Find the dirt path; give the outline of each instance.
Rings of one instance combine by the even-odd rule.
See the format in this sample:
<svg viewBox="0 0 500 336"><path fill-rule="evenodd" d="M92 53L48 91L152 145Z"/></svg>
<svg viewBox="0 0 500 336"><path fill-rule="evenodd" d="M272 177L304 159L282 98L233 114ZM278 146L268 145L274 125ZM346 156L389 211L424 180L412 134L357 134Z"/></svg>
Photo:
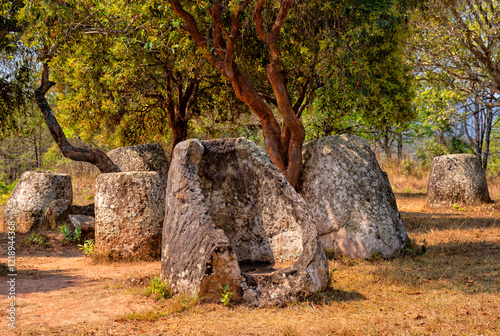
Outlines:
<svg viewBox="0 0 500 336"><path fill-rule="evenodd" d="M18 275L16 282L16 301L18 305L17 324L22 325L45 323L51 326L59 326L82 322L100 322L136 311L141 311L147 308L151 300L145 297L133 295L133 287L127 289L126 282L135 279L140 280L159 273L160 267L160 262L144 263L95 264L73 246L68 246L56 252L52 249L39 249L29 255L25 252L17 257ZM8 285L6 281L0 281L0 304L2 308L7 307L8 301ZM6 319L6 309L1 309L0 316ZM0 262L6 262L6 258L1 258Z"/></svg>
<svg viewBox="0 0 500 336"><path fill-rule="evenodd" d="M495 205L468 208L464 210L448 209L435 210L423 208L425 200L421 195L398 195L398 205L411 239L427 243L427 253L422 256L401 257L391 260L360 261L344 258L329 260L333 280L329 289L306 302L299 302L284 308L268 309L254 309L243 306L225 307L219 304L203 304L186 297L157 301L144 295L149 279L158 274L160 269L160 262L134 263L96 264L85 258L75 245L60 245L58 233L49 235L49 247L19 246L16 292L18 310L16 335L463 335L500 335L500 208ZM2 277L0 283L0 335L6 334L8 298L6 278ZM6 235L0 233L0 256L6 256ZM27 235L18 237L18 244L25 239ZM6 258L0 258L0 262L6 262Z"/></svg>

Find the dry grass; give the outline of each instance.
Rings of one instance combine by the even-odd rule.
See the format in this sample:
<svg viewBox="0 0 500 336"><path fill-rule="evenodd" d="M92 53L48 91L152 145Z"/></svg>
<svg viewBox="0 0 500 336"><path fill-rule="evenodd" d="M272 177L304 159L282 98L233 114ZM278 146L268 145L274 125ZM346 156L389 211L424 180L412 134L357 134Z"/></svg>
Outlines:
<svg viewBox="0 0 500 336"><path fill-rule="evenodd" d="M392 187L395 192L411 192L425 193L427 188L427 182L429 174L429 170L424 169L416 166L413 168L405 171L403 168L395 163L390 163L386 162L381 164L383 170L388 174L390 182Z"/></svg>
<svg viewBox="0 0 500 336"><path fill-rule="evenodd" d="M429 335L500 335L500 205L490 204L460 210L449 208L433 209L425 208L425 174L421 179L389 171L389 176L395 188L398 205L410 239L427 246L427 252L422 256L408 255L389 260L362 261L339 257L329 261L333 281L327 289L304 302L297 302L283 308L256 309L237 304L229 308L219 304L201 303L195 299L182 296L167 300L151 301L148 308L97 322L76 323L55 327L49 319L45 324L21 325L15 335L281 335L397 335L406 336ZM95 291L94 295L128 295L138 299L144 299L143 289L152 273L139 277L128 274L103 282L102 291L113 289L111 293ZM493 200L500 200L500 186L492 185L490 189ZM101 267L112 272L114 266L105 264L86 267Z"/></svg>
<svg viewBox="0 0 500 336"><path fill-rule="evenodd" d="M72 179L73 191L74 204L81 205L85 205L93 203L94 199L95 191L95 181L98 175L99 175L99 171L94 166L89 166L85 171L77 173L65 172L71 175Z"/></svg>

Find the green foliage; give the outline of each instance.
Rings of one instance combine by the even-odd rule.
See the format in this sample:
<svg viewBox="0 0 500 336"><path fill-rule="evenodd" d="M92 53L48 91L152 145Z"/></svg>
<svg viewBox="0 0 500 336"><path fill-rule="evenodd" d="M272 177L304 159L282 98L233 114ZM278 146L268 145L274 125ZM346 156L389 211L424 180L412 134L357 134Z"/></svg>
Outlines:
<svg viewBox="0 0 500 336"><path fill-rule="evenodd" d="M192 118L203 118L209 123L198 123L191 128L194 137L207 137L207 129L217 137L217 129L222 128L223 136L240 136L240 129L234 130L240 113L248 113L235 98L231 88L220 82L220 75L213 75L210 68L200 60L193 42L187 35L179 33L179 22L172 12L170 6L147 0L138 2L116 1L112 5L100 2L86 3L75 3L70 6L55 6L52 0L37 0L24 11L25 18L38 24L37 33L25 34L26 40L60 41L58 53L51 62L52 77L57 83L57 91L65 94L57 94L56 113L61 123L70 127L83 139L91 143L116 147L151 142L166 144L171 142L172 128L188 127ZM188 102L182 102L189 87L194 90L193 98ZM95 33L87 34L85 29L94 29ZM207 73L211 75L208 83L204 78ZM71 38L63 38L70 33ZM123 33L106 33L111 31Z"/></svg>
<svg viewBox="0 0 500 336"><path fill-rule="evenodd" d="M462 139L453 135L451 138L445 140L445 144L440 144L433 139L431 140L425 140L416 150L416 155L420 165L426 169L430 168L434 157L444 155L450 154L467 153L471 153L470 145L469 145Z"/></svg>
<svg viewBox="0 0 500 336"><path fill-rule="evenodd" d="M19 180L16 180L13 182L7 185L5 184L5 180L0 180L0 194L9 194L12 192L16 185L18 181ZM7 175L4 172L2 175L2 178Z"/></svg>
<svg viewBox="0 0 500 336"><path fill-rule="evenodd" d="M43 155L43 163L42 168L48 170L60 168L60 167L68 164L72 161L69 159L64 157L56 143L53 143L47 150Z"/></svg>
<svg viewBox="0 0 500 336"><path fill-rule="evenodd" d="M5 204L8 200L10 196L18 181L19 180L16 180L10 184L6 185L5 181L0 181L0 205ZM2 178L7 174L3 173Z"/></svg>
<svg viewBox="0 0 500 336"><path fill-rule="evenodd" d="M458 143L452 144L450 152L464 152L474 145L477 155L487 150L486 143L489 143L491 126L496 124L495 117L489 113L498 115L497 104L492 102L497 100L500 75L488 64L498 64L499 60L498 45L500 41L497 29L500 22L500 2L493 1L485 5L481 2L459 1L431 1L422 9L414 12L411 19L414 33L410 37L408 45L409 59L421 84L415 104L420 116L419 122L414 125L427 131L427 137L436 131L442 135L446 133L455 133L456 139L465 138ZM487 162L481 162L485 168Z"/></svg>
<svg viewBox="0 0 500 336"><path fill-rule="evenodd" d="M91 257L93 253L94 249L94 244L95 244L93 239L86 239L83 244L78 244L80 250L84 253L86 257Z"/></svg>
<svg viewBox="0 0 500 336"><path fill-rule="evenodd" d="M407 178L415 173L416 164L414 161L407 159L403 159L400 164L400 170Z"/></svg>
<svg viewBox="0 0 500 336"><path fill-rule="evenodd" d="M154 297L157 300L168 299L172 297L172 290L170 286L167 282L162 282L160 278L158 277L154 277L151 281L149 286L146 289L146 295Z"/></svg>
<svg viewBox="0 0 500 336"><path fill-rule="evenodd" d="M337 3L334 12L341 16L340 29L331 33L328 39L324 40L324 46L329 55L321 59L320 73L325 85L317 90L317 97L312 107L304 117L305 124L309 125L308 130L311 138L315 138L327 135L349 132L359 134L367 138L377 139L405 129L415 116L411 103L414 94L412 77L409 75L410 69L404 62L403 54L405 37L408 33L407 24L406 9L397 1L385 1L371 4L352 1L352 2Z"/></svg>
<svg viewBox="0 0 500 336"><path fill-rule="evenodd" d="M29 125L33 120L33 116L29 107L33 101L32 100L34 85L34 75L36 72L33 60L35 56L32 50L24 46L20 40L25 28L23 24L19 22L18 15L24 5L24 1L10 0L5 0L0 3L0 140L7 136L23 134L30 131Z"/></svg>
<svg viewBox="0 0 500 336"><path fill-rule="evenodd" d="M234 294L233 292L229 292L228 289L229 289L229 285L227 285L224 287L220 286L221 291L222 290L220 302L223 303L224 306L229 306L233 303L231 303L231 298Z"/></svg>
<svg viewBox="0 0 500 336"><path fill-rule="evenodd" d="M445 145L439 144L434 140L427 140L422 143L422 145L417 148L416 153L418 159L423 167L430 168L431 164L434 157L449 154L449 150Z"/></svg>
<svg viewBox="0 0 500 336"><path fill-rule="evenodd" d="M455 90L437 85L433 86L426 86L426 84L422 84L414 100L415 107L418 114L417 122L412 125L413 134L420 137L428 137L434 135L437 131L442 133L450 131L453 123L457 121L457 106L465 98L463 94Z"/></svg>
<svg viewBox="0 0 500 336"><path fill-rule="evenodd" d="M45 235L41 233L32 233L29 237L24 240L24 243L28 245L31 245L44 246L47 244Z"/></svg>
<svg viewBox="0 0 500 336"><path fill-rule="evenodd" d="M77 243L81 241L81 229L82 228L78 227L72 232L69 226L70 225L65 224L61 226L59 226L58 231L63 234L64 238L65 241L71 243Z"/></svg>

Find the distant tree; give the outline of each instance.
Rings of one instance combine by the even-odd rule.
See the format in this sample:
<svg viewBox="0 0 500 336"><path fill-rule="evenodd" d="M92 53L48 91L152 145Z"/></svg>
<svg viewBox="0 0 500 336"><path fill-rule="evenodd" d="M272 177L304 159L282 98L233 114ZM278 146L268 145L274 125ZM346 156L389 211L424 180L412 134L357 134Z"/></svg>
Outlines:
<svg viewBox="0 0 500 336"><path fill-rule="evenodd" d="M419 75L427 87L441 87L446 86L448 90L453 90L462 97L461 102L453 108L458 114L459 124L474 150L477 157L481 160L483 168L487 168L492 129L497 122L500 105L498 98L500 91L500 57L499 48L500 36L498 32L500 28L500 2L493 1L456 0L458 1L430 1L426 10L417 13L414 22L415 31L411 45L410 53L413 57Z"/></svg>
<svg viewBox="0 0 500 336"><path fill-rule="evenodd" d="M32 93L34 82L34 72L33 53L28 49L24 47L20 41L24 27L17 19L18 13L25 3L22 1L2 1L0 4L0 140L13 134L17 136L22 135L23 132L29 131L29 125L32 120L31 110L29 109L30 101L32 102Z"/></svg>

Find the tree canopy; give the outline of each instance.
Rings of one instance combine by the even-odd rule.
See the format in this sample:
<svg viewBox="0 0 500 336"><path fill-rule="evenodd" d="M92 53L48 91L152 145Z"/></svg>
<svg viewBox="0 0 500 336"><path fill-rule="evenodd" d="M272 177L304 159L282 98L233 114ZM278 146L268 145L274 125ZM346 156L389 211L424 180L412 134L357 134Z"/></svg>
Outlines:
<svg viewBox="0 0 500 336"><path fill-rule="evenodd" d="M104 153L91 157L69 144L56 118L78 131L83 138L114 146L169 139L172 145L186 138L190 123L196 128L206 124L203 120L227 120L234 125L242 121L249 124L237 131L225 127L223 133L210 130L209 134L253 135L261 128L265 146L272 160L294 186L300 172L302 145L306 139L342 132L354 132L375 139L397 133L416 116L411 106L413 86L408 66L403 59L404 42L408 34L407 12L412 5L409 1L332 1L322 0L307 2L288 0L276 2L262 0L198 2L194 1L120 1L112 2L36 0L18 4L15 20L22 23L22 45L37 56L42 82L36 97L51 132L65 155L79 160L106 161ZM45 94L52 94L57 98L52 106L46 101ZM244 112L249 110L253 112L253 118Z"/></svg>

